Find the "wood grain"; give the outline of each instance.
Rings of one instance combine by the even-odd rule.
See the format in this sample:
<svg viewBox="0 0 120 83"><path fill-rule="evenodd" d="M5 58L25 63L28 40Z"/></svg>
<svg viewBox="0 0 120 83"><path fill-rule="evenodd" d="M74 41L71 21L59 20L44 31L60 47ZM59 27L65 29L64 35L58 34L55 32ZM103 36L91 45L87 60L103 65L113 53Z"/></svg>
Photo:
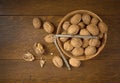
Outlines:
<svg viewBox="0 0 120 83"><path fill-rule="evenodd" d="M54 45L55 44L49 44L45 43L44 38L44 37L47 33L42 29L44 28L38 29L34 29L32 23L32 18L33 20L34 16L0 16L0 35L0 51L1 49L0 55L0 59L22 59L22 55L26 52L30 50L33 54L34 53L32 49L31 51L33 44L36 42L40 42L50 51L45 54L49 58L50 55L50 52L53 52L58 55L59 54L56 49ZM120 40L117 38L120 38L119 32L120 30L118 24L119 26L119 22L120 16L99 16L105 19L103 19L107 24L109 28L108 37L107 45L106 45L104 50L103 50L98 58L97 57L94 59L105 59L107 58L112 59L118 59L120 60L119 54ZM60 20L64 16L38 16L36 17L40 17L43 22L46 21L51 21L56 27L57 30L57 26ZM110 36L114 33L114 35ZM114 53L114 57L113 55ZM116 20L117 19L119 20Z"/></svg>
<svg viewBox="0 0 120 83"><path fill-rule="evenodd" d="M47 0L28 0L30 1L24 0L0 0L0 83L108 83L119 83L120 81L120 50L119 52L120 46L120 15L119 17L120 12L120 8L119 6L120 0L87 0L89 1L83 0L53 0L55 1ZM72 71L68 71L66 67L60 68L56 68L52 63L50 58L54 57L49 54L53 51L54 55L59 55L58 51L57 50L54 45L55 44L49 44L45 43L43 39L44 37L47 33L42 29L34 29L32 25L32 20L34 17L38 17L42 19L42 22L47 21L53 22L56 28L56 30L60 21L64 16L65 15L70 12L79 9L84 9L89 10L99 15L108 26L109 29L108 34L108 38L106 46L100 54L91 60L83 61L81 67L79 68L72 68ZM39 63L38 57L34 52L32 48L32 47L35 42L40 42L44 45L47 50L45 54L45 58L47 61L44 68L40 68ZM25 62L22 58L23 54L27 52L28 51L32 52L35 56L37 60L36 60L32 62Z"/></svg>
<svg viewBox="0 0 120 83"><path fill-rule="evenodd" d="M47 62L44 68L40 68L39 63L39 61L37 60L33 62L26 62L22 60L0 60L0 80L9 79L16 80L14 79L20 80L24 80L22 81L29 80L34 80L36 83L36 80L40 80L42 82L46 82L44 83L51 82L59 82L57 83L65 82L69 83L71 80L74 83L80 83L80 81L90 82L91 83L95 81L96 81L100 82L106 80L104 81L112 82L120 80L120 74L119 76L120 70L120 66L117 65L120 63L120 61L108 60L91 60L82 62L82 64L80 68L72 68L72 71L68 71L66 67L60 68L60 69L55 67L52 63L51 60L47 60ZM50 68L52 69L49 69ZM116 71L113 71L114 70Z"/></svg>
<svg viewBox="0 0 120 83"><path fill-rule="evenodd" d="M56 0L53 1L49 0L32 0L26 1L28 0L23 1L19 0L0 0L0 15L65 15L65 14L74 10L81 9L91 10L92 11L99 14L100 15L119 15L120 13L119 9L120 11L119 5L120 1L118 0L91 0L93 1L89 0L88 1L84 0Z"/></svg>

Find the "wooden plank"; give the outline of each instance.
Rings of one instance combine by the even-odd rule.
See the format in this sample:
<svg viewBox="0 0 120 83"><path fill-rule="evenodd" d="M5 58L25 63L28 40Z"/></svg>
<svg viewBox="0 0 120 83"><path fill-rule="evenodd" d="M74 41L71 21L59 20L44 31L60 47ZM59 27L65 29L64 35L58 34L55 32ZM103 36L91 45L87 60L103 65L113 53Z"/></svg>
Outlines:
<svg viewBox="0 0 120 83"><path fill-rule="evenodd" d="M120 13L120 8L119 6L120 0L91 0L93 1L89 0L88 1L82 0L57 0L53 1L49 0L31 0L27 1L15 0L0 0L0 15L64 15L74 10L79 9L84 10L82 9L90 10L100 15L119 15Z"/></svg>
<svg viewBox="0 0 120 83"><path fill-rule="evenodd" d="M22 60L0 60L0 80L3 81L2 83L6 80L23 81L22 83L33 81L37 83L39 82L46 83L57 83L55 82L62 83L81 83L79 82L87 83L91 83L95 82L99 83L103 82L106 83L104 82L114 83L112 82L118 83L119 80L120 82L120 70L120 59L119 61L111 60L91 60L82 62L82 64L80 68L72 68L72 70L70 71L67 70L66 67L60 68L60 69L55 67L52 63L51 60L47 60L47 62L44 68L40 68L39 63L39 61L37 60L33 62L26 62Z"/></svg>
<svg viewBox="0 0 120 83"><path fill-rule="evenodd" d="M51 59L50 52L52 52L56 55L58 55L59 54L57 50L54 45L55 44L49 44L45 43L43 39L40 38L44 38L47 33L42 29L34 29L32 25L32 20L34 16L0 16L0 59L22 59L22 57L21 57L25 52L30 50L33 54L34 54L33 50L31 50L34 43L37 42L41 42L46 47L47 51L45 55L50 59L50 57ZM120 43L119 37L120 39L119 31L120 33L120 23L119 18L120 20L120 16L101 16L102 18L107 24L109 28L108 34L108 38L107 45L106 45L104 50L100 53L101 54L94 59L120 59L120 55L119 57L120 51L119 52L120 47ZM39 17L44 21L50 21L55 24L57 30L57 26L60 21L61 20L63 16L37 16Z"/></svg>
<svg viewBox="0 0 120 83"><path fill-rule="evenodd" d="M5 17L7 16L3 17L1 17L0 24L0 52L1 50L0 55L1 58L0 59L21 59L21 54L22 56L25 52L29 51L33 52L32 48L34 43L36 42L40 42L44 45L47 50L47 55L50 55L50 52L54 52L52 53L58 54L56 50L56 49L53 44L51 44L47 46L47 43L45 43L44 38L45 34L46 35L48 34L42 29L34 29L32 23L32 18L33 20L34 16L28 16L22 17L12 16L8 17L10 16ZM61 19L59 15L59 17L49 16L43 16L39 17L44 21L44 20L47 21L51 21L53 24L53 20L54 22L55 27L57 25L59 20Z"/></svg>

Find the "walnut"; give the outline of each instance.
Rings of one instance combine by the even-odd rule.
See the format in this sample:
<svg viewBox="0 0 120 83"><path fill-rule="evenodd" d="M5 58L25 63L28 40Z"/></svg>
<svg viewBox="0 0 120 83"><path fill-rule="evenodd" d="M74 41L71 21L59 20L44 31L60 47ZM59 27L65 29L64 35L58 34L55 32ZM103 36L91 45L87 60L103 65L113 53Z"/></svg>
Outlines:
<svg viewBox="0 0 120 83"><path fill-rule="evenodd" d="M89 39L83 39L83 43L82 47L85 48L89 45Z"/></svg>
<svg viewBox="0 0 120 83"><path fill-rule="evenodd" d="M108 29L107 25L103 22L99 22L98 26L101 32L101 33L105 33L109 30Z"/></svg>
<svg viewBox="0 0 120 83"><path fill-rule="evenodd" d="M61 58L58 56L54 56L52 60L53 63L56 67L61 68L63 66L63 62Z"/></svg>
<svg viewBox="0 0 120 83"><path fill-rule="evenodd" d="M99 30L97 26L93 24L91 24L87 26L87 30L93 35L98 35L99 34Z"/></svg>
<svg viewBox="0 0 120 83"><path fill-rule="evenodd" d="M90 35L89 31L86 29L81 29L79 34L82 35Z"/></svg>
<svg viewBox="0 0 120 83"><path fill-rule="evenodd" d="M42 44L38 43L35 43L33 47L34 50L37 55L40 55L44 53L45 51L45 49L44 49Z"/></svg>
<svg viewBox="0 0 120 83"><path fill-rule="evenodd" d="M97 46L100 41L99 39L90 39L89 41L89 45L92 46Z"/></svg>
<svg viewBox="0 0 120 83"><path fill-rule="evenodd" d="M51 33L54 31L54 25L52 23L48 22L44 22L43 27L46 32Z"/></svg>
<svg viewBox="0 0 120 83"><path fill-rule="evenodd" d="M46 62L44 59L40 59L39 62L41 68L43 68Z"/></svg>
<svg viewBox="0 0 120 83"><path fill-rule="evenodd" d="M79 30L80 29L78 25L72 25L68 28L67 33L70 34L77 34Z"/></svg>
<svg viewBox="0 0 120 83"><path fill-rule="evenodd" d="M74 24L78 24L81 20L81 14L75 14L70 20L71 23Z"/></svg>
<svg viewBox="0 0 120 83"><path fill-rule="evenodd" d="M72 51L73 56L79 56L83 55L84 51L84 49L80 47L78 48L74 48Z"/></svg>
<svg viewBox="0 0 120 83"><path fill-rule="evenodd" d="M32 53L28 52L25 54L24 53L23 59L26 61L31 61L35 60L34 55Z"/></svg>
<svg viewBox="0 0 120 83"><path fill-rule="evenodd" d="M38 29L39 28L41 27L41 20L38 18L33 18L33 24L34 28Z"/></svg>
<svg viewBox="0 0 120 83"><path fill-rule="evenodd" d="M100 47L101 43L101 41L99 41L96 46L96 47Z"/></svg>
<svg viewBox="0 0 120 83"><path fill-rule="evenodd" d="M66 51L70 51L74 48L73 47L70 43L70 39L68 42L67 40L64 44L64 48Z"/></svg>
<svg viewBox="0 0 120 83"><path fill-rule="evenodd" d="M81 21L78 25L81 27L79 28L85 28L85 24L82 22Z"/></svg>
<svg viewBox="0 0 120 83"><path fill-rule="evenodd" d="M66 37L60 37L60 41L64 42L68 40L70 38ZM66 33L68 32L64 31L60 34L68 34Z"/></svg>
<svg viewBox="0 0 120 83"><path fill-rule="evenodd" d="M87 25L90 24L91 19L90 15L86 14L83 14L82 18L83 22Z"/></svg>
<svg viewBox="0 0 120 83"><path fill-rule="evenodd" d="M78 47L82 46L82 40L79 38L72 38L70 44L74 47Z"/></svg>
<svg viewBox="0 0 120 83"><path fill-rule="evenodd" d="M69 27L71 25L69 21L65 21L62 26L63 30L65 30L66 31Z"/></svg>
<svg viewBox="0 0 120 83"><path fill-rule="evenodd" d="M95 54L97 50L96 51L96 47L92 46L87 46L89 47L85 48L85 55L91 55Z"/></svg>
<svg viewBox="0 0 120 83"><path fill-rule="evenodd" d="M49 43L53 43L54 34L53 36L53 34L49 34L44 37L45 42Z"/></svg>
<svg viewBox="0 0 120 83"><path fill-rule="evenodd" d="M97 25L99 21L99 19L95 17L93 17L91 21L92 24Z"/></svg>
<svg viewBox="0 0 120 83"><path fill-rule="evenodd" d="M99 38L103 38L104 34L102 33L101 32L98 36Z"/></svg>
<svg viewBox="0 0 120 83"><path fill-rule="evenodd" d="M82 63L78 60L74 58L70 58L69 60L69 64L74 67L79 67L81 64Z"/></svg>

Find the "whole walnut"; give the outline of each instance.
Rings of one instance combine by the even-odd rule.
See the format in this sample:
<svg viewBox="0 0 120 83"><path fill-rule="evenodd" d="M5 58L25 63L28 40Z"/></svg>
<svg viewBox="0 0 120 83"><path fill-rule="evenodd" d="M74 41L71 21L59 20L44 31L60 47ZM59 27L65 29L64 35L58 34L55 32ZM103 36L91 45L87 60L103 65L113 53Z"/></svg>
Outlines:
<svg viewBox="0 0 120 83"><path fill-rule="evenodd" d="M99 34L99 30L97 26L93 24L91 24L87 26L87 30L93 35L98 35Z"/></svg>
<svg viewBox="0 0 120 83"><path fill-rule="evenodd" d="M78 48L74 48L72 51L73 56L77 56L75 57L83 55L84 51L84 49L80 47Z"/></svg>
<svg viewBox="0 0 120 83"><path fill-rule="evenodd" d="M46 32L51 33L54 31L54 27L52 23L46 21L45 23L44 21L43 27Z"/></svg>
<svg viewBox="0 0 120 83"><path fill-rule="evenodd" d="M69 40L65 42L63 47L65 47L63 48L67 51L71 51L73 48L74 47L70 44L70 40Z"/></svg>
<svg viewBox="0 0 120 83"><path fill-rule="evenodd" d="M86 14L83 14L82 17L83 22L87 25L90 24L91 19L90 15Z"/></svg>
<svg viewBox="0 0 120 83"><path fill-rule="evenodd" d="M53 34L49 34L44 37L45 42L49 43L53 43L54 34L53 36Z"/></svg>
<svg viewBox="0 0 120 83"><path fill-rule="evenodd" d="M82 63L78 60L74 58L70 58L69 60L69 64L74 67L79 67L81 64Z"/></svg>
<svg viewBox="0 0 120 83"><path fill-rule="evenodd" d="M98 26L101 32L101 33L105 33L109 30L108 29L107 25L103 22L99 22Z"/></svg>
<svg viewBox="0 0 120 83"><path fill-rule="evenodd" d="M70 34L77 34L79 30L80 29L78 25L72 25L67 29L67 33Z"/></svg>
<svg viewBox="0 0 120 83"><path fill-rule="evenodd" d="M82 46L82 40L79 38L72 38L70 44L74 47L78 47Z"/></svg>
<svg viewBox="0 0 120 83"><path fill-rule="evenodd" d="M98 37L101 38L103 38L104 34L105 33L99 33Z"/></svg>
<svg viewBox="0 0 120 83"><path fill-rule="evenodd" d="M92 46L87 46L89 47L85 48L85 55L91 55L95 54L97 50L96 51L96 47Z"/></svg>
<svg viewBox="0 0 120 83"><path fill-rule="evenodd" d="M96 47L100 47L101 45L101 41L99 41L96 46Z"/></svg>
<svg viewBox="0 0 120 83"><path fill-rule="evenodd" d="M75 14L70 20L71 23L74 24L78 24L81 20L81 14Z"/></svg>
<svg viewBox="0 0 120 83"><path fill-rule="evenodd" d="M81 21L78 25L81 27L79 28L85 28L85 24L82 22Z"/></svg>
<svg viewBox="0 0 120 83"><path fill-rule="evenodd" d="M83 39L83 42L82 47L85 48L89 45L89 39Z"/></svg>
<svg viewBox="0 0 120 83"><path fill-rule="evenodd" d="M39 28L41 27L41 20L38 18L33 18L33 24L34 28L38 29Z"/></svg>
<svg viewBox="0 0 120 83"><path fill-rule="evenodd" d="M61 68L63 66L63 62L61 58L58 56L54 56L52 60L53 63L56 67Z"/></svg>
<svg viewBox="0 0 120 83"><path fill-rule="evenodd" d="M62 28L66 31L69 27L71 25L69 21L65 21L62 26Z"/></svg>
<svg viewBox="0 0 120 83"><path fill-rule="evenodd" d="M97 46L100 41L100 40L96 38L97 39L90 39L89 41L89 45L92 46Z"/></svg>
<svg viewBox="0 0 120 83"><path fill-rule="evenodd" d="M60 37L60 41L64 42L68 40L70 38L66 37ZM64 31L60 34L68 34L66 33L68 32Z"/></svg>
<svg viewBox="0 0 120 83"><path fill-rule="evenodd" d="M93 17L91 21L92 24L97 25L99 21L100 20L95 17Z"/></svg>
<svg viewBox="0 0 120 83"><path fill-rule="evenodd" d="M90 35L89 31L86 29L81 29L79 34L82 35Z"/></svg>

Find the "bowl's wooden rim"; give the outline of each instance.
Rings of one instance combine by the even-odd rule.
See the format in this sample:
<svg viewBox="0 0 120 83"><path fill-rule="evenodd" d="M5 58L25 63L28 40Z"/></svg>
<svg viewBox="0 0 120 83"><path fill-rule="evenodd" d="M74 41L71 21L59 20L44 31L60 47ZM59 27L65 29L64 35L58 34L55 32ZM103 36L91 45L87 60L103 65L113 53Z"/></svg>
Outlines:
<svg viewBox="0 0 120 83"><path fill-rule="evenodd" d="M87 60L92 58L96 56L101 52L104 47L106 43L107 37L107 33L105 33L104 36L103 41L101 46L96 53L96 54L88 56L83 56L75 57L70 53L64 50L60 41L58 37L57 40L58 45L63 53L67 56L71 58L75 58L79 60ZM66 21L66 19L70 18L72 16L77 13L84 14L82 13L86 13L92 16L98 18L102 23L102 20L99 16L92 12L87 10L76 10L74 11L73 11L69 13L64 17L63 18L60 22L58 26L57 33L55 34L59 34L61 30L62 27L61 26L64 21Z"/></svg>

